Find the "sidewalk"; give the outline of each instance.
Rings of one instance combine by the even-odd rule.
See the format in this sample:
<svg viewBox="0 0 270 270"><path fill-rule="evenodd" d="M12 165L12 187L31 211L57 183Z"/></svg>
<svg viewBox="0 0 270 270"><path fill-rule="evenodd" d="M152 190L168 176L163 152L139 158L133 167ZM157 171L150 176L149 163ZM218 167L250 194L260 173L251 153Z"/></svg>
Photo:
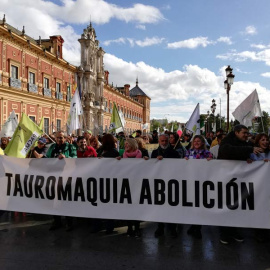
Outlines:
<svg viewBox="0 0 270 270"><path fill-rule="evenodd" d="M228 246L219 243L218 227L202 226L203 240L196 240L186 234L189 225L179 225L179 231L178 238L172 239L168 233L158 239L154 237L156 223L142 223L142 238L129 238L125 235L127 227L116 227L116 233L107 236L104 231L94 234L90 232L90 219L75 219L75 229L70 232L66 232L64 227L55 231L48 231L52 220L51 216L33 214L24 216L20 214L15 217L13 213L5 213L0 219L0 270L6 270L25 269L30 270L45 269L56 270L63 269L67 270L100 269L189 269L216 269L233 269L238 270L245 269L270 269L270 243L258 243L254 237L253 229L242 229L246 240L242 243L234 242Z"/></svg>

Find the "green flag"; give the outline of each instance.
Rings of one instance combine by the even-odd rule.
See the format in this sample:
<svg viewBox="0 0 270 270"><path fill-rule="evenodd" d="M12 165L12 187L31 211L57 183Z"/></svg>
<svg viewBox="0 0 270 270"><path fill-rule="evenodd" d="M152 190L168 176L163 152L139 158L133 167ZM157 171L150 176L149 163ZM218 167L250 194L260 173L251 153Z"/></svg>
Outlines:
<svg viewBox="0 0 270 270"><path fill-rule="evenodd" d="M111 117L110 125L109 128L109 132L113 132L118 133L122 131L123 131L123 127L121 119L119 113L115 104L114 102L113 111Z"/></svg>
<svg viewBox="0 0 270 270"><path fill-rule="evenodd" d="M38 139L43 133L43 132L26 114L22 113L22 117L15 131L11 140L5 150L5 154L9 156L17 157L21 158L25 158L27 154Z"/></svg>
<svg viewBox="0 0 270 270"><path fill-rule="evenodd" d="M42 117L41 121L40 122L39 127L42 131L43 130L44 122L44 117Z"/></svg>

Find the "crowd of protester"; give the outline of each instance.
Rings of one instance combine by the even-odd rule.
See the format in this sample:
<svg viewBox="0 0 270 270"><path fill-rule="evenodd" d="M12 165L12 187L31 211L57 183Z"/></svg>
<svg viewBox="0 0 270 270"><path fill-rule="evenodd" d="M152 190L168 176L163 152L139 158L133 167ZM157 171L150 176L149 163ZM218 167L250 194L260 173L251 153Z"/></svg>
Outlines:
<svg viewBox="0 0 270 270"><path fill-rule="evenodd" d="M255 135L251 135L246 127L242 125L236 125L234 130L226 134L222 129L206 134L206 136L198 135L192 137L191 134L184 132L181 137L175 132L166 132L160 136L155 129L151 135L143 134L141 130L137 130L133 135L128 136L121 132L115 136L111 134L104 134L101 136L94 136L90 130L84 131L82 136L76 136L73 134L68 136L62 131L58 131L50 135L45 135L39 138L36 145L31 149L26 158L56 158L60 159L69 158L142 158L146 160L150 158L161 160L164 158L185 159L207 159L242 160L248 163L254 162L260 160L267 162L270 158L269 143L269 135L262 133ZM229 244L233 239L239 242L244 240L240 233L241 229L230 227L220 227L220 242L224 244ZM171 224L158 223L154 234L156 238L165 234L164 226L168 226L171 237L177 237L177 224ZM141 237L140 221L133 221L129 220L127 223L127 236ZM191 225L187 232L190 236L198 239L202 238L201 225ZM62 227L62 218L59 216L53 216L54 220L49 230L55 230ZM93 224L92 232L98 232L102 227L102 219L93 219L92 226ZM112 233L114 230L114 220L103 220L106 225L106 233ZM4 154L4 150L8 144L10 138L2 137L1 142L0 154ZM73 217L66 217L66 230L70 232L73 228ZM151 152L148 151L147 144L156 144L156 149ZM264 238L263 230L257 229L258 238Z"/></svg>

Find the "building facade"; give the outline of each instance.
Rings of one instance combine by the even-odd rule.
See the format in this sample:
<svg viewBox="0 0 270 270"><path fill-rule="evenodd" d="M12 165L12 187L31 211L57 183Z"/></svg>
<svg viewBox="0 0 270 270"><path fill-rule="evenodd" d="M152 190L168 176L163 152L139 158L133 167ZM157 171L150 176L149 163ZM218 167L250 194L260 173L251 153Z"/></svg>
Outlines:
<svg viewBox="0 0 270 270"><path fill-rule="evenodd" d="M0 125L3 125L14 109L19 121L23 112L38 124L44 116L44 132L50 133L58 129L66 129L66 124L69 111L72 85L74 84L76 68L63 59L62 48L64 41L61 36L52 36L46 40L35 40L26 35L24 27L21 32L7 24L4 17L0 24Z"/></svg>
<svg viewBox="0 0 270 270"><path fill-rule="evenodd" d="M137 129L142 129L142 124L149 123L145 128L145 132L150 132L150 98L138 87L138 81L136 82L136 86L130 90L130 85L127 84L123 87L115 87L109 83L109 72L104 70L104 64L103 59L105 52L99 45L99 42L96 38L96 32L91 23L83 32L79 41L81 45L81 64L78 70L79 82L82 93L82 97L84 109L84 128L92 130L95 134L105 132L108 130L110 123L111 115L113 107L113 103L115 103L118 109L122 111L126 122L125 129L126 133L131 133Z"/></svg>
<svg viewBox="0 0 270 270"><path fill-rule="evenodd" d="M82 120L84 130L92 130L96 135L107 131L110 124L113 102L123 112L126 122L125 130L129 133L142 128L142 124L149 123L145 131L150 132L150 98L139 88L137 80L135 87L130 90L128 83L123 87L114 87L109 82L109 72L104 70L103 59L105 52L99 45L95 31L91 24L84 30L79 41L81 48L81 63L78 68L64 60L62 50L64 41L61 36L52 36L48 39L35 40L27 35L24 26L21 32L6 23L5 16L0 23L0 128L14 109L19 121L23 112L38 124L44 116L44 131L49 134L58 129L66 130L66 126L74 84L76 83L80 89L84 114Z"/></svg>

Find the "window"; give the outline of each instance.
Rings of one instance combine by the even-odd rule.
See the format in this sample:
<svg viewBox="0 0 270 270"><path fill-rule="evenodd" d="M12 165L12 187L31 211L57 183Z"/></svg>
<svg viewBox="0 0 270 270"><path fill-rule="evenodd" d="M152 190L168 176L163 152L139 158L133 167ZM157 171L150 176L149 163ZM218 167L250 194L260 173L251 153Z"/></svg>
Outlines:
<svg viewBox="0 0 270 270"><path fill-rule="evenodd" d="M35 124L35 116L29 116L29 117Z"/></svg>
<svg viewBox="0 0 270 270"><path fill-rule="evenodd" d="M29 83L34 84L35 84L35 73L31 72L29 72Z"/></svg>
<svg viewBox="0 0 270 270"><path fill-rule="evenodd" d="M49 79L45 77L44 76L44 80L43 84L44 88L50 89L49 88Z"/></svg>
<svg viewBox="0 0 270 270"><path fill-rule="evenodd" d="M56 90L57 92L61 92L61 84L58 82L56 82Z"/></svg>
<svg viewBox="0 0 270 270"><path fill-rule="evenodd" d="M59 119L58 118L56 123L57 127L57 130L61 130L61 120Z"/></svg>
<svg viewBox="0 0 270 270"><path fill-rule="evenodd" d="M11 78L16 79L18 79L18 67L13 65L11 65Z"/></svg>
<svg viewBox="0 0 270 270"><path fill-rule="evenodd" d="M70 103L71 100L70 87L71 86L67 85L67 97L66 95L67 101L69 101Z"/></svg>
<svg viewBox="0 0 270 270"><path fill-rule="evenodd" d="M48 134L49 134L49 118L44 118L44 132Z"/></svg>

